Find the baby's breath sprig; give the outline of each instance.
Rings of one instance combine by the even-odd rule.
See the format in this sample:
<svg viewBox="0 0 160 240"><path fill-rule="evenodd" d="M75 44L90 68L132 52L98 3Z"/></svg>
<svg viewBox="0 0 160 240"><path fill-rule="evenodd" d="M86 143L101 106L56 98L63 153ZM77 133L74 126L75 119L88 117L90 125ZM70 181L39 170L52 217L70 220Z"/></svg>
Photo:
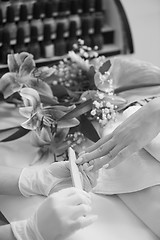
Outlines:
<svg viewBox="0 0 160 240"><path fill-rule="evenodd" d="M94 102L93 100L92 110L90 112L90 116L92 120L95 120L99 122L102 127L106 125L110 120L115 121L116 119L116 112L117 106L112 103L108 101L106 101L105 93L100 93L102 92L97 91L97 95L98 97Z"/></svg>
<svg viewBox="0 0 160 240"><path fill-rule="evenodd" d="M93 48L89 47L84 44L84 40L80 39L79 38L78 42L73 45L73 50L76 54L80 55L83 59L88 60L92 60L93 58L97 58L99 54L98 53L98 47L96 46Z"/></svg>
<svg viewBox="0 0 160 240"><path fill-rule="evenodd" d="M84 133L82 133L78 131L76 131L76 132L68 134L66 140L68 144L69 145L74 148L75 147L78 145L82 144L85 140L85 138L83 134Z"/></svg>

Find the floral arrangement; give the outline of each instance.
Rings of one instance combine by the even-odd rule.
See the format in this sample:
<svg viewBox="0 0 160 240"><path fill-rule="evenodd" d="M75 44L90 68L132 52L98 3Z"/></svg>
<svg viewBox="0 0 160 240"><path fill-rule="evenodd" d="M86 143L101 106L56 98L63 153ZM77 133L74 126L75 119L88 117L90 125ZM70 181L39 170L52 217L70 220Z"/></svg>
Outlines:
<svg viewBox="0 0 160 240"><path fill-rule="evenodd" d="M101 137L97 127L104 127L111 121L115 121L117 113L124 109L127 105L136 100L136 98L131 99L126 95L123 94L134 90L133 84L134 80L132 74L130 77L129 85L120 86L114 71L112 63L104 56L99 56L96 48L92 49L84 45L83 40L78 40L77 44L74 44L73 50L69 52L67 58L50 67L41 67L37 68L32 55L28 53L24 52L17 54L12 54L8 55L8 65L9 71L2 76L0 80L0 91L3 95L2 101L12 104L19 109L19 113L26 119L20 126L6 129L1 129L0 132L7 132L7 137L1 140L2 142L11 141L20 138L29 133L30 133L32 143L38 150L36 161L45 158L54 157L54 161L67 159L67 150L69 146L76 148L88 139L94 143ZM120 68L118 64L116 75L119 70L119 80L121 77ZM132 94L134 97L136 94Z"/></svg>

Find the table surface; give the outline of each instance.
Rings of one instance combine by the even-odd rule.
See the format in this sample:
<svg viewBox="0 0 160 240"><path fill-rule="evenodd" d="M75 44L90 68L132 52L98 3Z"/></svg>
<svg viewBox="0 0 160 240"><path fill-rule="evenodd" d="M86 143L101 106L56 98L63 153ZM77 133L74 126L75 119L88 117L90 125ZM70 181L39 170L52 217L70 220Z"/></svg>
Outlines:
<svg viewBox="0 0 160 240"><path fill-rule="evenodd" d="M107 239L112 240L147 240L158 240L158 238L145 226L141 220L137 218L117 196L105 196L94 194L92 194L93 209L92 213L98 215L97 221L93 224L84 229L80 230L73 235L67 240L89 240L87 239L98 240L96 239L105 240ZM43 200L43 197L33 197L27 198L14 196L10 197L6 196L0 196L0 208L3 213L8 220L11 221L19 220L27 218L32 215L35 210Z"/></svg>
<svg viewBox="0 0 160 240"><path fill-rule="evenodd" d="M93 224L84 229L78 231L68 240L86 240L90 239L95 240L99 239L102 240L122 240L158 240L159 238L154 235L146 225L131 212L118 196L106 196L102 195L92 194L93 206L93 213L98 215L98 220ZM0 210L9 221L12 221L24 219L30 217L39 205L45 199L42 197L33 197L27 198L15 196L4 196L0 195ZM21 139L8 144L6 143L0 143L0 149L1 159L0 164L2 165L18 167L22 167L26 166L33 157L35 152L31 147L28 141ZM1 119L0 128L9 127L12 125L10 124L18 125L15 121L16 117L11 119L11 112L6 110L2 111L2 107L0 110L0 117Z"/></svg>

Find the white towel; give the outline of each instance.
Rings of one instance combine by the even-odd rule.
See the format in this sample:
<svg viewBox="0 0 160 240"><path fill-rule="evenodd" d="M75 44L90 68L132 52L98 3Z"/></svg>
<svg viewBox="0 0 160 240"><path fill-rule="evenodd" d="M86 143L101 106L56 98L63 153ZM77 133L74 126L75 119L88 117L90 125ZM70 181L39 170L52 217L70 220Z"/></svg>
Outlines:
<svg viewBox="0 0 160 240"><path fill-rule="evenodd" d="M115 167L111 169L107 169L103 168L100 171L99 178L96 187L94 188L94 192L106 195L117 194L130 209L160 238L160 133L146 148L131 156L131 157ZM130 108L126 116L131 114L135 112L136 108Z"/></svg>

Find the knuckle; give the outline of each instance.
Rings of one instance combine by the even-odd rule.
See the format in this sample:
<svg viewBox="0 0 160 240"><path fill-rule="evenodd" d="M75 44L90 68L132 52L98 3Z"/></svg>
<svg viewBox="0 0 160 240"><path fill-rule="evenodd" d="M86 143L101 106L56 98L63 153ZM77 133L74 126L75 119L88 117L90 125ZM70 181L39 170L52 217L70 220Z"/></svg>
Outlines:
<svg viewBox="0 0 160 240"><path fill-rule="evenodd" d="M112 159L112 155L111 151L110 152L109 151L107 155L109 159Z"/></svg>
<svg viewBox="0 0 160 240"><path fill-rule="evenodd" d="M99 152L103 151L104 147L102 144L98 149Z"/></svg>
<svg viewBox="0 0 160 240"><path fill-rule="evenodd" d="M91 211L91 207L89 205L83 204L81 206L83 211L85 212L83 213L89 213Z"/></svg>
<svg viewBox="0 0 160 240"><path fill-rule="evenodd" d="M120 151L117 156L119 159L123 160L124 156L124 152Z"/></svg>

